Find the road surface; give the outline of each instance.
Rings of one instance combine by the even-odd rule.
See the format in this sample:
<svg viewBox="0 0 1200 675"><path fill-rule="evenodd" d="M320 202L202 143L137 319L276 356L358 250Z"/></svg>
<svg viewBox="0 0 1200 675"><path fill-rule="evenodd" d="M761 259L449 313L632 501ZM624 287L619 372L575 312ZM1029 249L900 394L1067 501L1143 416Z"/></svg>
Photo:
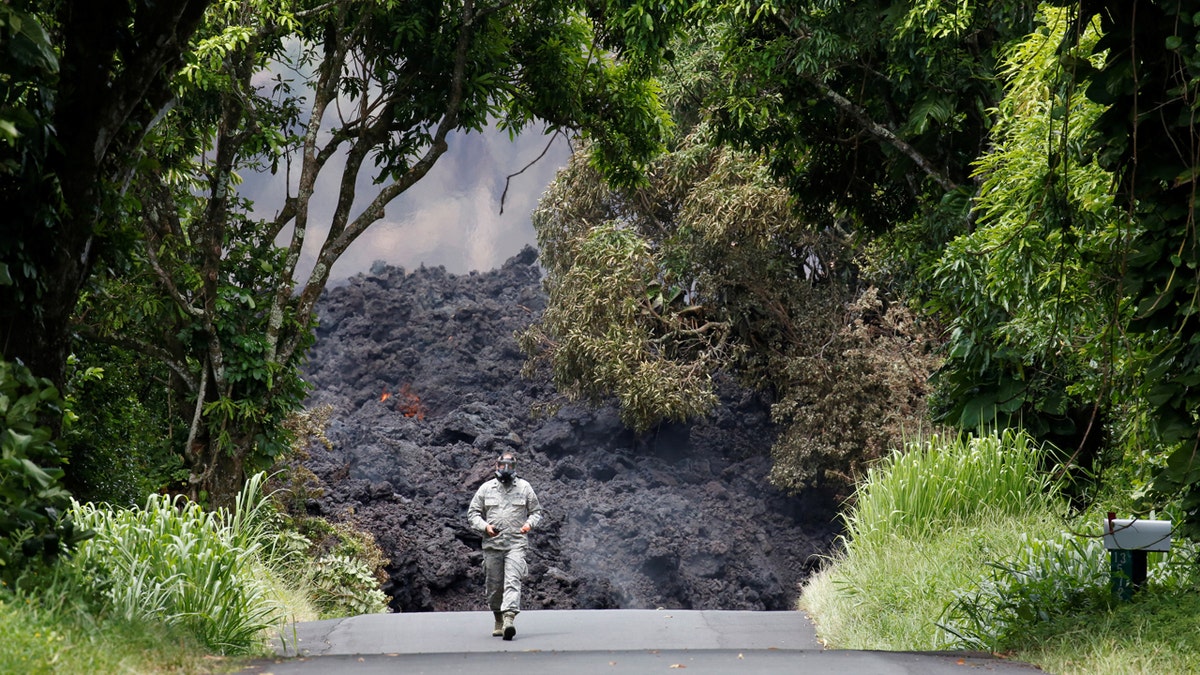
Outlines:
<svg viewBox="0 0 1200 675"><path fill-rule="evenodd" d="M256 661L241 672L245 675L369 675L422 673L492 675L674 673L764 675L769 673L908 674L932 675L978 673L1028 674L1042 672L1032 666L974 653L926 653L823 650L805 613L799 612L699 611L679 610L531 610L518 615L516 638L510 642L491 636L491 612L381 614L297 624L275 641L279 659Z"/></svg>

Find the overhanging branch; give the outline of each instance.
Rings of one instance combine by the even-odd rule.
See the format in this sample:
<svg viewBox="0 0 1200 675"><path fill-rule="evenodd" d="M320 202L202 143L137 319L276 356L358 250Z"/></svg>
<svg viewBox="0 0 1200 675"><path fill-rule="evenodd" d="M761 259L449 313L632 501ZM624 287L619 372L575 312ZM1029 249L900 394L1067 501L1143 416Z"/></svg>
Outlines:
<svg viewBox="0 0 1200 675"><path fill-rule="evenodd" d="M461 15L461 23L455 51L455 59L444 112L423 156L410 167L406 173L394 182L384 187L359 215L334 236L333 230L322 246L313 269L296 303L296 320L307 323L318 298L323 291L333 265L350 244L372 224L383 217L386 205L426 175L441 156L448 150L447 137L458 125L465 92L466 72L475 21L474 0L464 0ZM289 362L299 344L299 334L290 336L272 355L278 363Z"/></svg>
<svg viewBox="0 0 1200 675"><path fill-rule="evenodd" d="M907 156L946 191L951 192L957 190L959 186L942 172L938 171L927 158L889 129L874 120L861 108L816 78L808 77L808 81L820 90L822 94L836 106L848 114L869 132L899 150Z"/></svg>

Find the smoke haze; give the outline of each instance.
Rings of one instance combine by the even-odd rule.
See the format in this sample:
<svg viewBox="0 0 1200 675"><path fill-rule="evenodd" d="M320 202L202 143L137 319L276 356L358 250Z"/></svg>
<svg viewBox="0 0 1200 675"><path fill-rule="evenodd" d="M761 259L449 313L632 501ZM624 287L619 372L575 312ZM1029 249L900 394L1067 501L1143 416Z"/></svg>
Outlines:
<svg viewBox="0 0 1200 675"><path fill-rule="evenodd" d="M454 274L494 269L535 240L530 215L546 186L569 158L569 143L561 135L555 138L530 130L511 141L505 132L491 127L482 133L450 135L447 151L424 178L388 206L384 218L369 227L343 254L330 273L331 284L368 270L377 261L409 269L425 266L442 266ZM310 222L296 278L303 281L310 273L320 246L327 235L343 161L331 160L317 183ZM281 168L277 175L248 175L239 192L254 201L256 217L271 217L281 208L285 195L286 172ZM358 179L355 214L377 194L369 164ZM511 180L502 213L500 209L507 176L522 170L550 146L542 159ZM281 236L280 243L286 245L290 227ZM293 195L299 167L293 167Z"/></svg>

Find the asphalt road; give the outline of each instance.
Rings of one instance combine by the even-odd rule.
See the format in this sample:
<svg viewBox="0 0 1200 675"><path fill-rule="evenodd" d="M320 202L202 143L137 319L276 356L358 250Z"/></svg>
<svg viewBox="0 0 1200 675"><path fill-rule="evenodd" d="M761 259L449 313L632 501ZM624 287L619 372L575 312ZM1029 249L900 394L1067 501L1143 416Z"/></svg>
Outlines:
<svg viewBox="0 0 1200 675"><path fill-rule="evenodd" d="M536 610L521 613L517 620L517 636L510 642L491 636L491 612L462 612L367 615L349 618L296 624L275 642L280 658L254 662L241 672L246 675L365 675L434 673L511 674L731 673L754 675L773 673L904 674L936 675L973 672L1026 674L1042 672L1032 666L974 653L926 653L823 650L807 617L799 612L694 611L675 610Z"/></svg>

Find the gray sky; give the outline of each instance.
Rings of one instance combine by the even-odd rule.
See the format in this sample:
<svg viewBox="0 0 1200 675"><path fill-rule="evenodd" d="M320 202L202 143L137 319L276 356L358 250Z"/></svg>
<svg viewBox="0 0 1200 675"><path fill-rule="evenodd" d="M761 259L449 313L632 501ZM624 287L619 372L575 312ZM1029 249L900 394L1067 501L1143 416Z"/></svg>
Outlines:
<svg viewBox="0 0 1200 675"><path fill-rule="evenodd" d="M542 160L511 181L502 215L499 211L506 176L519 171L541 153L551 138L531 129L511 142L506 132L490 129L481 134L454 134L448 139L449 150L423 179L390 204L383 219L372 226L346 250L331 272L331 284L367 270L376 260L411 270L421 266L444 266L452 273L493 270L527 244L536 244L530 216L547 184L566 163L570 152L566 138L557 137ZM317 184L310 227L298 272L300 281L308 277L320 242L325 239L341 168L332 161ZM239 192L253 200L258 216L273 215L283 203L285 176L283 169L276 175L248 175ZM369 199L360 197L374 190L369 170L358 181L357 211Z"/></svg>

